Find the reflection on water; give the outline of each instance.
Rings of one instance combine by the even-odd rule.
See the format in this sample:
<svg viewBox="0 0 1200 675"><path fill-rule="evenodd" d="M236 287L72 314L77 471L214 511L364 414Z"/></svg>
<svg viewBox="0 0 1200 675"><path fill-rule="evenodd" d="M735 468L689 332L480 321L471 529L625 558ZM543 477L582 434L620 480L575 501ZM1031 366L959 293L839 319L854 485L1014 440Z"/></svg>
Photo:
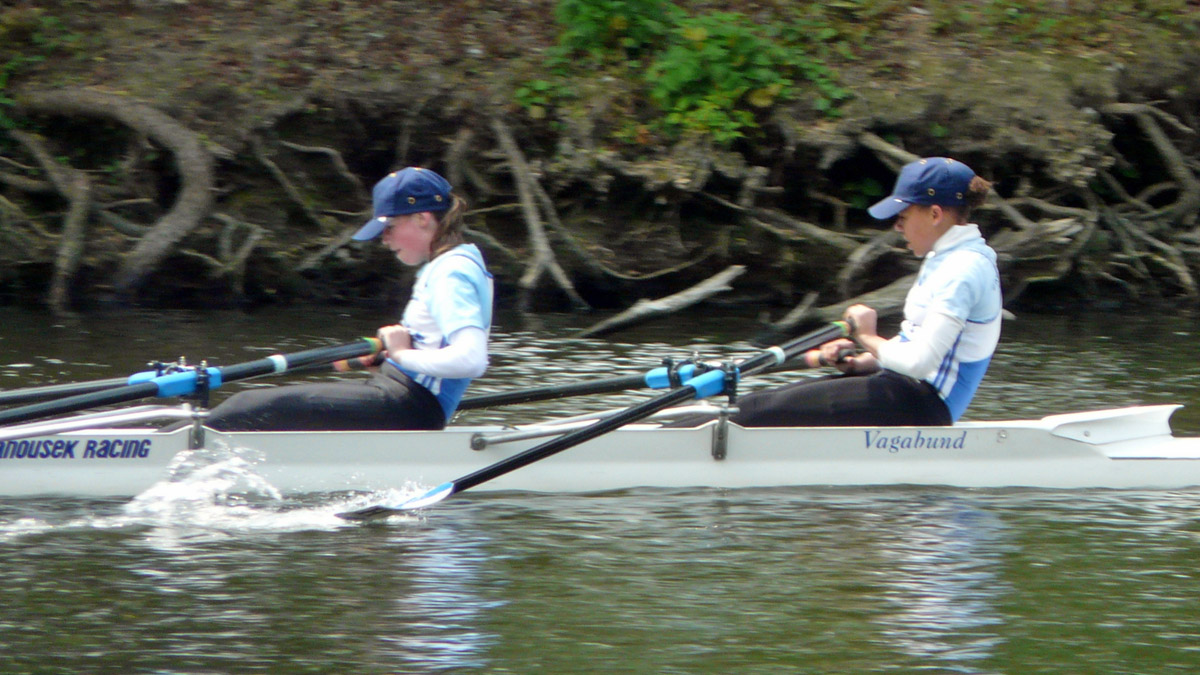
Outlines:
<svg viewBox="0 0 1200 675"><path fill-rule="evenodd" d="M1195 610L1200 591L1200 491L982 491L921 488L635 491L594 495L471 494L426 513L371 526L347 524L333 514L369 501L370 494L282 495L254 472L253 458L220 449L180 457L171 479L132 500L0 499L0 637L0 672L287 673L563 672L748 673L952 672L971 673L1182 673L1200 670ZM1007 325L998 356L971 412L973 418L1030 416L1134 403L1186 402L1175 429L1200 434L1200 369L1194 330L1186 319L1112 322L1102 318L1024 317ZM140 370L149 359L210 358L224 365L372 334L375 317L332 313L122 315L57 325L16 312L0 335L0 385L8 387L106 378ZM694 330L643 328L617 342L571 339L552 316L538 334L497 327L492 368L473 393L642 372L669 355L737 356L750 351L737 324L719 316L688 319ZM516 421L630 404L646 394L627 393L465 414L464 421ZM752 387L809 375L789 372L755 379ZM398 500L415 487L396 486Z"/></svg>
<svg viewBox="0 0 1200 675"><path fill-rule="evenodd" d="M1004 623L997 604L1011 589L996 574L1003 567L1002 554L1006 552L1004 525L994 513L978 508L967 499L936 497L896 506L900 514L888 540L879 542L879 550L889 561L890 574L881 581L891 588L883 598L895 607L894 613L883 616L884 634L904 652L927 662L944 662L958 672L986 672L971 665L995 656L994 647L1004 640L994 627Z"/></svg>
<svg viewBox="0 0 1200 675"><path fill-rule="evenodd" d="M423 516L392 519L383 525L326 528L322 503L225 505L230 517L221 526L218 507L189 523L197 511L136 515L122 502L23 500L3 504L0 562L7 574L0 591L0 633L7 637L0 672L529 672L844 673L891 669L900 672L1193 672L1200 664L1194 615L1200 491L1142 492L959 491L896 488L660 491L644 490L592 496L487 494L450 503ZM270 521L282 512L313 518L310 529L298 529L292 520Z"/></svg>

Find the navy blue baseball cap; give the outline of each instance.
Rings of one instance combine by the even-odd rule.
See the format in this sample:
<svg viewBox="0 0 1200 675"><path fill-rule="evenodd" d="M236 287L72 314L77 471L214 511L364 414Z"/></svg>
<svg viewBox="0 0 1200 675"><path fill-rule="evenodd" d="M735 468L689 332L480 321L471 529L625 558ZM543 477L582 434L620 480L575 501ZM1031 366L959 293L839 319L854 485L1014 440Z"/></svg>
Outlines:
<svg viewBox="0 0 1200 675"><path fill-rule="evenodd" d="M929 157L912 162L904 166L900 172L891 195L870 207L868 211L872 217L882 220L891 219L912 204L927 205L960 206L965 205L969 184L976 174L966 165L953 159L941 157Z"/></svg>
<svg viewBox="0 0 1200 675"><path fill-rule="evenodd" d="M361 241L373 239L383 231L389 217L427 211L432 212L447 210L451 204L451 187L448 181L434 171L417 167L410 167L388 174L375 185L373 191L373 217L356 232L352 238Z"/></svg>

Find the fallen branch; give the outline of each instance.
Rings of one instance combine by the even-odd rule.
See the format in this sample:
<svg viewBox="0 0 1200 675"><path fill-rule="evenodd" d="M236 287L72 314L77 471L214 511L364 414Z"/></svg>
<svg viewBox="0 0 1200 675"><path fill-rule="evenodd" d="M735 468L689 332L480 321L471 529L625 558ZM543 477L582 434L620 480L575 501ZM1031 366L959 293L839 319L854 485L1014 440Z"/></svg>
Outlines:
<svg viewBox="0 0 1200 675"><path fill-rule="evenodd" d="M693 305L717 293L730 290L730 282L745 272L745 266L733 265L693 287L672 295L654 300L641 299L628 309L616 316L600 322L580 332L577 337L594 337L610 333L622 328L641 323L655 317L676 312Z"/></svg>

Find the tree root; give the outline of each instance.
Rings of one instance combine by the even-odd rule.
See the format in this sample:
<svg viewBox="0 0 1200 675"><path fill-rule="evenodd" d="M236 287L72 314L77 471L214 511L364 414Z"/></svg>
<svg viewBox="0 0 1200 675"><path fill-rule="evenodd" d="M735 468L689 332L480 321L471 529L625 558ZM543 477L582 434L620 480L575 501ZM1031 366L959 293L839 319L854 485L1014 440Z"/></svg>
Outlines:
<svg viewBox="0 0 1200 675"><path fill-rule="evenodd" d="M53 157L39 137L23 131L12 130L9 135L21 143L46 173L55 189L69 202L69 208L64 220L62 234L47 300L50 309L56 314L68 314L70 303L69 290L84 250L84 238L87 218L91 205L91 191L90 182L84 172L59 164Z"/></svg>
<svg viewBox="0 0 1200 675"><path fill-rule="evenodd" d="M558 263L550 246L535 200L537 182L508 127L497 118L492 119L492 129L505 155L516 185L534 256L518 283L521 290L517 308L522 312L527 312L532 304L532 293L543 273L548 271L576 309L590 309L590 305L579 296L572 283Z"/></svg>
<svg viewBox="0 0 1200 675"><path fill-rule="evenodd" d="M163 113L149 107L120 97L87 90L69 89L22 94L17 101L18 106L28 112L51 115L98 117L115 120L132 128L170 150L173 154L182 185L175 203L123 259L116 275L115 286L118 295L128 295L137 289L174 249L177 243L197 226L212 208L213 159L196 134Z"/></svg>

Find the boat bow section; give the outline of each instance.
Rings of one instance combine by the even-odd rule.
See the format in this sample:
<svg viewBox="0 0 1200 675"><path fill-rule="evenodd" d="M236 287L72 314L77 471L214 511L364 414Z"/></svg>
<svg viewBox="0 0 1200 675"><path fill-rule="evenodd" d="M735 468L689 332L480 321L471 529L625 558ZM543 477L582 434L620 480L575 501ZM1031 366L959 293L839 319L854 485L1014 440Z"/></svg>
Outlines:
<svg viewBox="0 0 1200 675"><path fill-rule="evenodd" d="M1151 439L1171 435L1169 420L1173 413L1182 406L1172 404L1168 405L1140 406L1116 409L1045 416L1041 422L1052 435L1092 444L1105 444L1140 439Z"/></svg>

